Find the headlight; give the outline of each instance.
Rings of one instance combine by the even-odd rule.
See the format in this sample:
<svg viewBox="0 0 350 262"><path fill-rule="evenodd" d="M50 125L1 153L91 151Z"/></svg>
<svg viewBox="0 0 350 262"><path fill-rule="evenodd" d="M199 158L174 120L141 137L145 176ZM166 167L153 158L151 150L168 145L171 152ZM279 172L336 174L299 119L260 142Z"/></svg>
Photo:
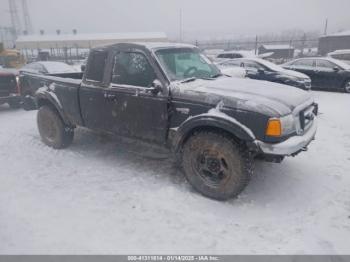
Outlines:
<svg viewBox="0 0 350 262"><path fill-rule="evenodd" d="M266 131L266 135L268 136L275 137L279 137L287 135L293 133L295 130L295 121L293 115L289 115L279 118L273 118L269 119Z"/></svg>
<svg viewBox="0 0 350 262"><path fill-rule="evenodd" d="M285 116L281 118L280 118L282 126L282 135L287 135L293 133L295 130L295 120L292 114Z"/></svg>

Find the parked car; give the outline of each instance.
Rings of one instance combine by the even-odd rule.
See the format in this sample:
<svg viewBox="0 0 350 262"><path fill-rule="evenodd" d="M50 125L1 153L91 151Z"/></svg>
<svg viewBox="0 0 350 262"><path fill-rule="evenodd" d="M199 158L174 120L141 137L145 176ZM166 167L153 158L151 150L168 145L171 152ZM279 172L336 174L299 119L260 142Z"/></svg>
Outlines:
<svg viewBox="0 0 350 262"><path fill-rule="evenodd" d="M138 139L161 145L171 150L181 163L187 180L203 195L216 199L225 200L239 194L245 187L251 177L254 157L259 157L269 161L280 162L286 156L294 156L303 151L315 137L317 126L316 121L317 107L310 93L287 86L281 88L280 84L228 77L221 74L219 69L204 56L195 46L182 44L164 43L122 43L92 50L82 79L71 79L41 75L28 74L24 77L38 79L43 82L43 87L36 92L35 98L25 97L26 110L39 108L37 119L38 127L42 140L46 145L58 149L67 147L72 143L75 128L80 126Z"/></svg>
<svg viewBox="0 0 350 262"><path fill-rule="evenodd" d="M44 75L51 76L73 77L73 78L82 76L82 73L77 70L68 64L61 62L43 61L41 62L35 62L28 64L21 69L19 73L19 81L18 81L20 93L22 97L28 96L33 96L34 94L42 85L41 81L34 77L30 79L23 78L23 75L26 74Z"/></svg>
<svg viewBox="0 0 350 262"><path fill-rule="evenodd" d="M12 73L5 71L0 70L0 105L7 103L12 108L19 108L20 106L21 101L17 86L16 75Z"/></svg>
<svg viewBox="0 0 350 262"><path fill-rule="evenodd" d="M231 67L240 67L245 69L247 73L247 77L253 79L260 80L264 80L272 82L280 83L300 88L308 91L311 87L311 80L307 75L290 70L287 70L277 65L265 60L258 58L245 58L243 59L235 59L226 61L219 63L219 66L224 68Z"/></svg>
<svg viewBox="0 0 350 262"><path fill-rule="evenodd" d="M232 50L230 51L225 51L221 53L218 54L215 60L218 63L232 59L245 58L266 58L274 54L272 52L261 54L255 54L255 51L253 50Z"/></svg>
<svg viewBox="0 0 350 262"><path fill-rule="evenodd" d="M223 75L239 78L245 78L247 75L246 70L244 68L236 67L219 67L222 74L225 74Z"/></svg>
<svg viewBox="0 0 350 262"><path fill-rule="evenodd" d="M343 50L337 50L327 54L327 56L335 59L340 60L348 64L350 64L350 49L345 49Z"/></svg>
<svg viewBox="0 0 350 262"><path fill-rule="evenodd" d="M303 58L294 60L283 65L284 68L297 71L303 73L307 75L311 78L312 82L312 88L319 89L326 89L341 90L350 93L350 65L349 65L339 60L323 57L318 58Z"/></svg>

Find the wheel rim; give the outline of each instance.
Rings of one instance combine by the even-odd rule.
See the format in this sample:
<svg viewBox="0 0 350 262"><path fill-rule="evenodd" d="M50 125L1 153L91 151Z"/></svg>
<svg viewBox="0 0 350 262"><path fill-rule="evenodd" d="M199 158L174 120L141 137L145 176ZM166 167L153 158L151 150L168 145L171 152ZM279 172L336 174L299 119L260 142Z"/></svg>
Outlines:
<svg viewBox="0 0 350 262"><path fill-rule="evenodd" d="M345 91L348 93L350 93L350 81L347 81L345 85Z"/></svg>
<svg viewBox="0 0 350 262"><path fill-rule="evenodd" d="M194 169L203 182L207 185L211 187L217 188L228 180L229 176L230 170L228 163L225 156L219 152L215 150L205 150L200 152L199 153L196 159L193 164L194 165Z"/></svg>

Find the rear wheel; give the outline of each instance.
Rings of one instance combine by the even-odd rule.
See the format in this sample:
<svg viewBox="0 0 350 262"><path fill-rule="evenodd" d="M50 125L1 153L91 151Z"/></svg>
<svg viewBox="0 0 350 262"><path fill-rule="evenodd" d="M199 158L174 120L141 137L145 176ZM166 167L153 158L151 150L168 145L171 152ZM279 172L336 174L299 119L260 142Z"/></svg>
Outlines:
<svg viewBox="0 0 350 262"><path fill-rule="evenodd" d="M49 106L43 106L39 109L37 117L37 121L39 132L43 142L47 145L56 149L60 149L68 147L72 143L74 135L74 130L71 128L65 125L63 121L56 110Z"/></svg>
<svg viewBox="0 0 350 262"><path fill-rule="evenodd" d="M182 161L183 168L187 179L192 186L203 195L218 200L226 200L236 196L243 191L250 179L252 172L252 160L248 151L240 146L232 139L228 136L213 132L201 132L190 137L184 146L183 150Z"/></svg>
<svg viewBox="0 0 350 262"><path fill-rule="evenodd" d="M344 90L346 93L350 93L350 79L349 79L345 81L344 86Z"/></svg>

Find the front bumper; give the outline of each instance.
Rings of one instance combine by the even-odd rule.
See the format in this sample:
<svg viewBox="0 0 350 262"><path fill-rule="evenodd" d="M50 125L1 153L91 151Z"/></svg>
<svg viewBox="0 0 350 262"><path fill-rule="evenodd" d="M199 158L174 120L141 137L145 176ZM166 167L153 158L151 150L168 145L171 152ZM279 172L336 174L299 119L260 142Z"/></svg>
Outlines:
<svg viewBox="0 0 350 262"><path fill-rule="evenodd" d="M317 129L317 119L315 118L312 124L306 132L302 135L297 135L290 138L283 142L275 144L267 143L260 141L256 141L257 146L263 154L279 156L293 156L306 149L307 147L315 137Z"/></svg>
<svg viewBox="0 0 350 262"><path fill-rule="evenodd" d="M8 96L4 97L0 97L0 104L9 103L20 103L21 101L21 96L17 94L11 94Z"/></svg>

